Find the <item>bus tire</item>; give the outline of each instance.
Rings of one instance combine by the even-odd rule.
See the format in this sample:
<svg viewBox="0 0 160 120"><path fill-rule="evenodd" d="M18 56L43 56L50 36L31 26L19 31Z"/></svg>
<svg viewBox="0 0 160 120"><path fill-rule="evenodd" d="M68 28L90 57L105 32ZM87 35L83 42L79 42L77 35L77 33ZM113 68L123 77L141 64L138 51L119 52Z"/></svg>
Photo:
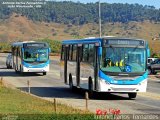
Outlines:
<svg viewBox="0 0 160 120"><path fill-rule="evenodd" d="M46 75L48 73L44 72L43 71L43 75Z"/></svg>
<svg viewBox="0 0 160 120"><path fill-rule="evenodd" d="M69 74L69 87L72 91L73 90L73 86L74 88L73 83L72 76L73 75Z"/></svg>
<svg viewBox="0 0 160 120"><path fill-rule="evenodd" d="M89 98L92 98L93 96L93 84L92 79L93 78L89 77L88 82L88 92Z"/></svg>
<svg viewBox="0 0 160 120"><path fill-rule="evenodd" d="M23 71L21 65L20 66L20 73L24 72Z"/></svg>
<svg viewBox="0 0 160 120"><path fill-rule="evenodd" d="M133 99L136 98L137 94L138 93L128 93L129 99Z"/></svg>
<svg viewBox="0 0 160 120"><path fill-rule="evenodd" d="M23 75L24 75L23 72L21 65L20 66L20 74Z"/></svg>

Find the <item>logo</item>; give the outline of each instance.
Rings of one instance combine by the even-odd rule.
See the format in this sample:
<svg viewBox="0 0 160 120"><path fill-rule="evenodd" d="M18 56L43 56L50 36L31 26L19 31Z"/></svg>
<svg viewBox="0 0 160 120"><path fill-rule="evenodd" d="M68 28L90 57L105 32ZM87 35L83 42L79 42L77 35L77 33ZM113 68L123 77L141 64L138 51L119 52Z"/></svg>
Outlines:
<svg viewBox="0 0 160 120"><path fill-rule="evenodd" d="M126 67L125 65L125 71L127 72L131 72L131 68L132 70L131 66L127 65Z"/></svg>

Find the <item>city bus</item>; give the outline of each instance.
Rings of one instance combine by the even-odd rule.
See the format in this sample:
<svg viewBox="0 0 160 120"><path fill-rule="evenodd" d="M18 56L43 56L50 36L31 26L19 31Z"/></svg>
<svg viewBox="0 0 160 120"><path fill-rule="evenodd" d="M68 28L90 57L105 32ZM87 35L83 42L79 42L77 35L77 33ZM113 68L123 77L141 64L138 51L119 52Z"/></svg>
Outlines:
<svg viewBox="0 0 160 120"><path fill-rule="evenodd" d="M17 72L24 73L28 72L32 72L43 73L43 75L47 75L46 74L49 70L49 64L50 62L49 57L50 49L48 44L44 42L26 41L24 42L16 42L11 45L12 52L13 66L13 67L16 73Z"/></svg>
<svg viewBox="0 0 160 120"><path fill-rule="evenodd" d="M127 93L130 99L136 98L137 92L146 92L147 84L148 73L147 68L147 58L150 54L150 50L149 50L147 41L140 39L125 38L113 37L102 37L100 38L92 38L77 40L66 40L62 41L61 55L60 62L60 74L61 78L71 89L76 88L81 88L89 91L89 96L93 94L93 92L121 93Z"/></svg>

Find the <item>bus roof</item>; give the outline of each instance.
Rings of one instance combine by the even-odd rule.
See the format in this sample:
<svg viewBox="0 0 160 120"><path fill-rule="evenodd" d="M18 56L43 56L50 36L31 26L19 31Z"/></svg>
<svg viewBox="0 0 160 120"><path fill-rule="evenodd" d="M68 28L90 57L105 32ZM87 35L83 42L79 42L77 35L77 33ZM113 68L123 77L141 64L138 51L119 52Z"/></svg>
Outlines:
<svg viewBox="0 0 160 120"><path fill-rule="evenodd" d="M12 43L12 46L22 46L24 42L25 43L32 43L36 41L24 41L22 42L16 42Z"/></svg>
<svg viewBox="0 0 160 120"><path fill-rule="evenodd" d="M15 47L19 47L17 46L22 47L23 47L24 44L28 43L31 44L29 43L33 44L31 43L36 44L45 44L46 47L50 47L49 46L47 42L43 42L33 41L25 41L21 42L17 42L11 44L13 45L10 46Z"/></svg>
<svg viewBox="0 0 160 120"><path fill-rule="evenodd" d="M70 40L66 40L62 41L62 44L70 44L81 43L79 44L84 43L90 43L101 42L101 39L99 38L84 38L84 39Z"/></svg>
<svg viewBox="0 0 160 120"><path fill-rule="evenodd" d="M80 43L78 44L87 43L91 43L100 42L104 39L124 39L128 40L126 39L131 40L139 40L146 41L142 39L132 38L126 38L122 37L108 36L104 36L100 38L92 37L81 39L66 40L62 41L62 44L73 44Z"/></svg>

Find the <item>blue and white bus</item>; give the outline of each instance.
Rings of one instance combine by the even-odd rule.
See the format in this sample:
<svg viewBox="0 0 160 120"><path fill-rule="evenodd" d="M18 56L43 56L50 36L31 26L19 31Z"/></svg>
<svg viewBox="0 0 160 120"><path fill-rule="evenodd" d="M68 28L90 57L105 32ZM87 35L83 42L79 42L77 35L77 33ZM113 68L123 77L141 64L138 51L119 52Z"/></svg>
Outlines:
<svg viewBox="0 0 160 120"><path fill-rule="evenodd" d="M27 72L36 72L43 73L43 75L46 75L46 71L47 73L49 70L49 62L50 64L49 57L50 49L48 44L44 42L37 42L31 41L28 41L24 42L16 42L11 45L12 49L13 67L17 73L18 72L24 73Z"/></svg>
<svg viewBox="0 0 160 120"><path fill-rule="evenodd" d="M92 38L77 40L64 40L62 43L61 56L61 60L60 64L61 66L61 70L60 75L64 82L69 85L71 89L75 88L82 88L88 90L90 95L94 91L99 92L122 93L127 93L130 98L136 98L137 92L146 92L148 75L147 68L147 58L150 54L147 41L140 39L123 38L115 37L104 37L100 38Z"/></svg>

